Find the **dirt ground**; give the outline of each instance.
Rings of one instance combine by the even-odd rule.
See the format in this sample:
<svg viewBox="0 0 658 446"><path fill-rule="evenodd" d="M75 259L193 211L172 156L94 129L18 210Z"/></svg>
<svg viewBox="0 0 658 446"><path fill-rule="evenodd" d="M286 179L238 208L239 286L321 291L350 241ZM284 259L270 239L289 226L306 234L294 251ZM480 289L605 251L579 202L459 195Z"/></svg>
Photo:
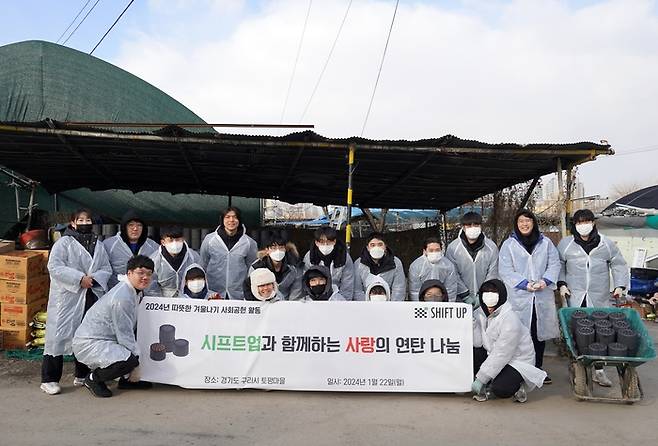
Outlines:
<svg viewBox="0 0 658 446"><path fill-rule="evenodd" d="M0 445L114 445L121 444L144 445L296 445L371 444L382 445L435 444L441 440L445 444L527 445L584 444L646 444L654 442L658 389L658 367L655 360L638 368L645 399L633 405L575 401L568 381L567 360L557 356L553 350L547 358L545 366L555 383L530 393L528 403L520 404L505 399L476 403L469 395L427 394L296 392L247 390L237 391L188 390L160 384L148 391L116 391L114 398L96 399L85 389L72 387L72 364L66 363L62 395L48 396L39 390L40 363L0 358ZM650 328L655 341L658 333L658 324L651 323Z"/></svg>

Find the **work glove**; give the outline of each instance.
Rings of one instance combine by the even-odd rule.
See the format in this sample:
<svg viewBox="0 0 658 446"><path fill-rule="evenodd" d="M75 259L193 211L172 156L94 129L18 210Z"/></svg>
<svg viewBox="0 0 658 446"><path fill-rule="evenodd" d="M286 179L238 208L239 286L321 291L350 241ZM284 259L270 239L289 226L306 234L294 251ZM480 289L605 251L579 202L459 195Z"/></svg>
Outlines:
<svg viewBox="0 0 658 446"><path fill-rule="evenodd" d="M561 300L562 306L565 307L567 306L571 295L571 291L569 289L566 285L561 285L559 288L559 292Z"/></svg>
<svg viewBox="0 0 658 446"><path fill-rule="evenodd" d="M472 384L472 392L475 394L481 394L484 388L484 383L483 383L478 379L476 379Z"/></svg>
<svg viewBox="0 0 658 446"><path fill-rule="evenodd" d="M616 287L613 292L613 297L617 300L621 300L624 296L624 289L620 287Z"/></svg>

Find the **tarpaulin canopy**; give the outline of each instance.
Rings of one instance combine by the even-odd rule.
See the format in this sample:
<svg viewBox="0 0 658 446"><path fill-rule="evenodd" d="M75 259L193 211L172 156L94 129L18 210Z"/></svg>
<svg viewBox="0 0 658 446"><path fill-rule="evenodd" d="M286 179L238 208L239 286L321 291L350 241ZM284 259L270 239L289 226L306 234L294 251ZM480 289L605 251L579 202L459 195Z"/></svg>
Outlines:
<svg viewBox="0 0 658 446"><path fill-rule="evenodd" d="M447 210L509 186L556 171L559 158L563 168L591 160L600 154L613 154L609 146L586 142L570 144L490 144L460 139L454 136L414 141L387 141L358 138L330 139L309 131L290 134L282 137L221 134L194 134L174 125L151 132L131 134L75 126L50 121L37 123L0 123L0 164L40 182L48 191L55 192L85 186L93 190L119 189L213 194L279 199L290 203L307 202L319 205L344 204L346 200L348 148L353 145L356 151L356 167L353 180L354 204L361 207L369 207Z"/></svg>
<svg viewBox="0 0 658 446"><path fill-rule="evenodd" d="M658 185L654 185L639 190L625 196L617 200L607 207L603 212L603 214L613 214L618 210L622 211L626 210L635 211L641 214L656 214L658 211Z"/></svg>

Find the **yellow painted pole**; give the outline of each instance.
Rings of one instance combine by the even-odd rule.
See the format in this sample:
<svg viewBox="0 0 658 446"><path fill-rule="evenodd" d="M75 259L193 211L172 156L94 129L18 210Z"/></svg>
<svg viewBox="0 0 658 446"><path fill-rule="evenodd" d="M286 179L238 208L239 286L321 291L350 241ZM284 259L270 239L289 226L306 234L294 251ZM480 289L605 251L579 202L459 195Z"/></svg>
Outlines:
<svg viewBox="0 0 658 446"><path fill-rule="evenodd" d="M355 148L355 144L350 144L349 148L348 161L348 179L347 202L347 214L346 237L346 245L349 250L351 243L351 217L353 198L353 176L354 168Z"/></svg>

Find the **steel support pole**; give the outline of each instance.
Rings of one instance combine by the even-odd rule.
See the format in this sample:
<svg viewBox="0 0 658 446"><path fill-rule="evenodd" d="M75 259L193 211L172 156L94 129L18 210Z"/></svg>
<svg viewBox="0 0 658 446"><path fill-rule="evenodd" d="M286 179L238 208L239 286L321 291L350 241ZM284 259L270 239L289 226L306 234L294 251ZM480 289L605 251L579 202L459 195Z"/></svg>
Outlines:
<svg viewBox="0 0 658 446"><path fill-rule="evenodd" d="M346 237L346 244L349 251L351 243L351 217L353 198L353 178L354 168L355 148L354 144L350 144L349 148L348 157L348 183L347 196Z"/></svg>

